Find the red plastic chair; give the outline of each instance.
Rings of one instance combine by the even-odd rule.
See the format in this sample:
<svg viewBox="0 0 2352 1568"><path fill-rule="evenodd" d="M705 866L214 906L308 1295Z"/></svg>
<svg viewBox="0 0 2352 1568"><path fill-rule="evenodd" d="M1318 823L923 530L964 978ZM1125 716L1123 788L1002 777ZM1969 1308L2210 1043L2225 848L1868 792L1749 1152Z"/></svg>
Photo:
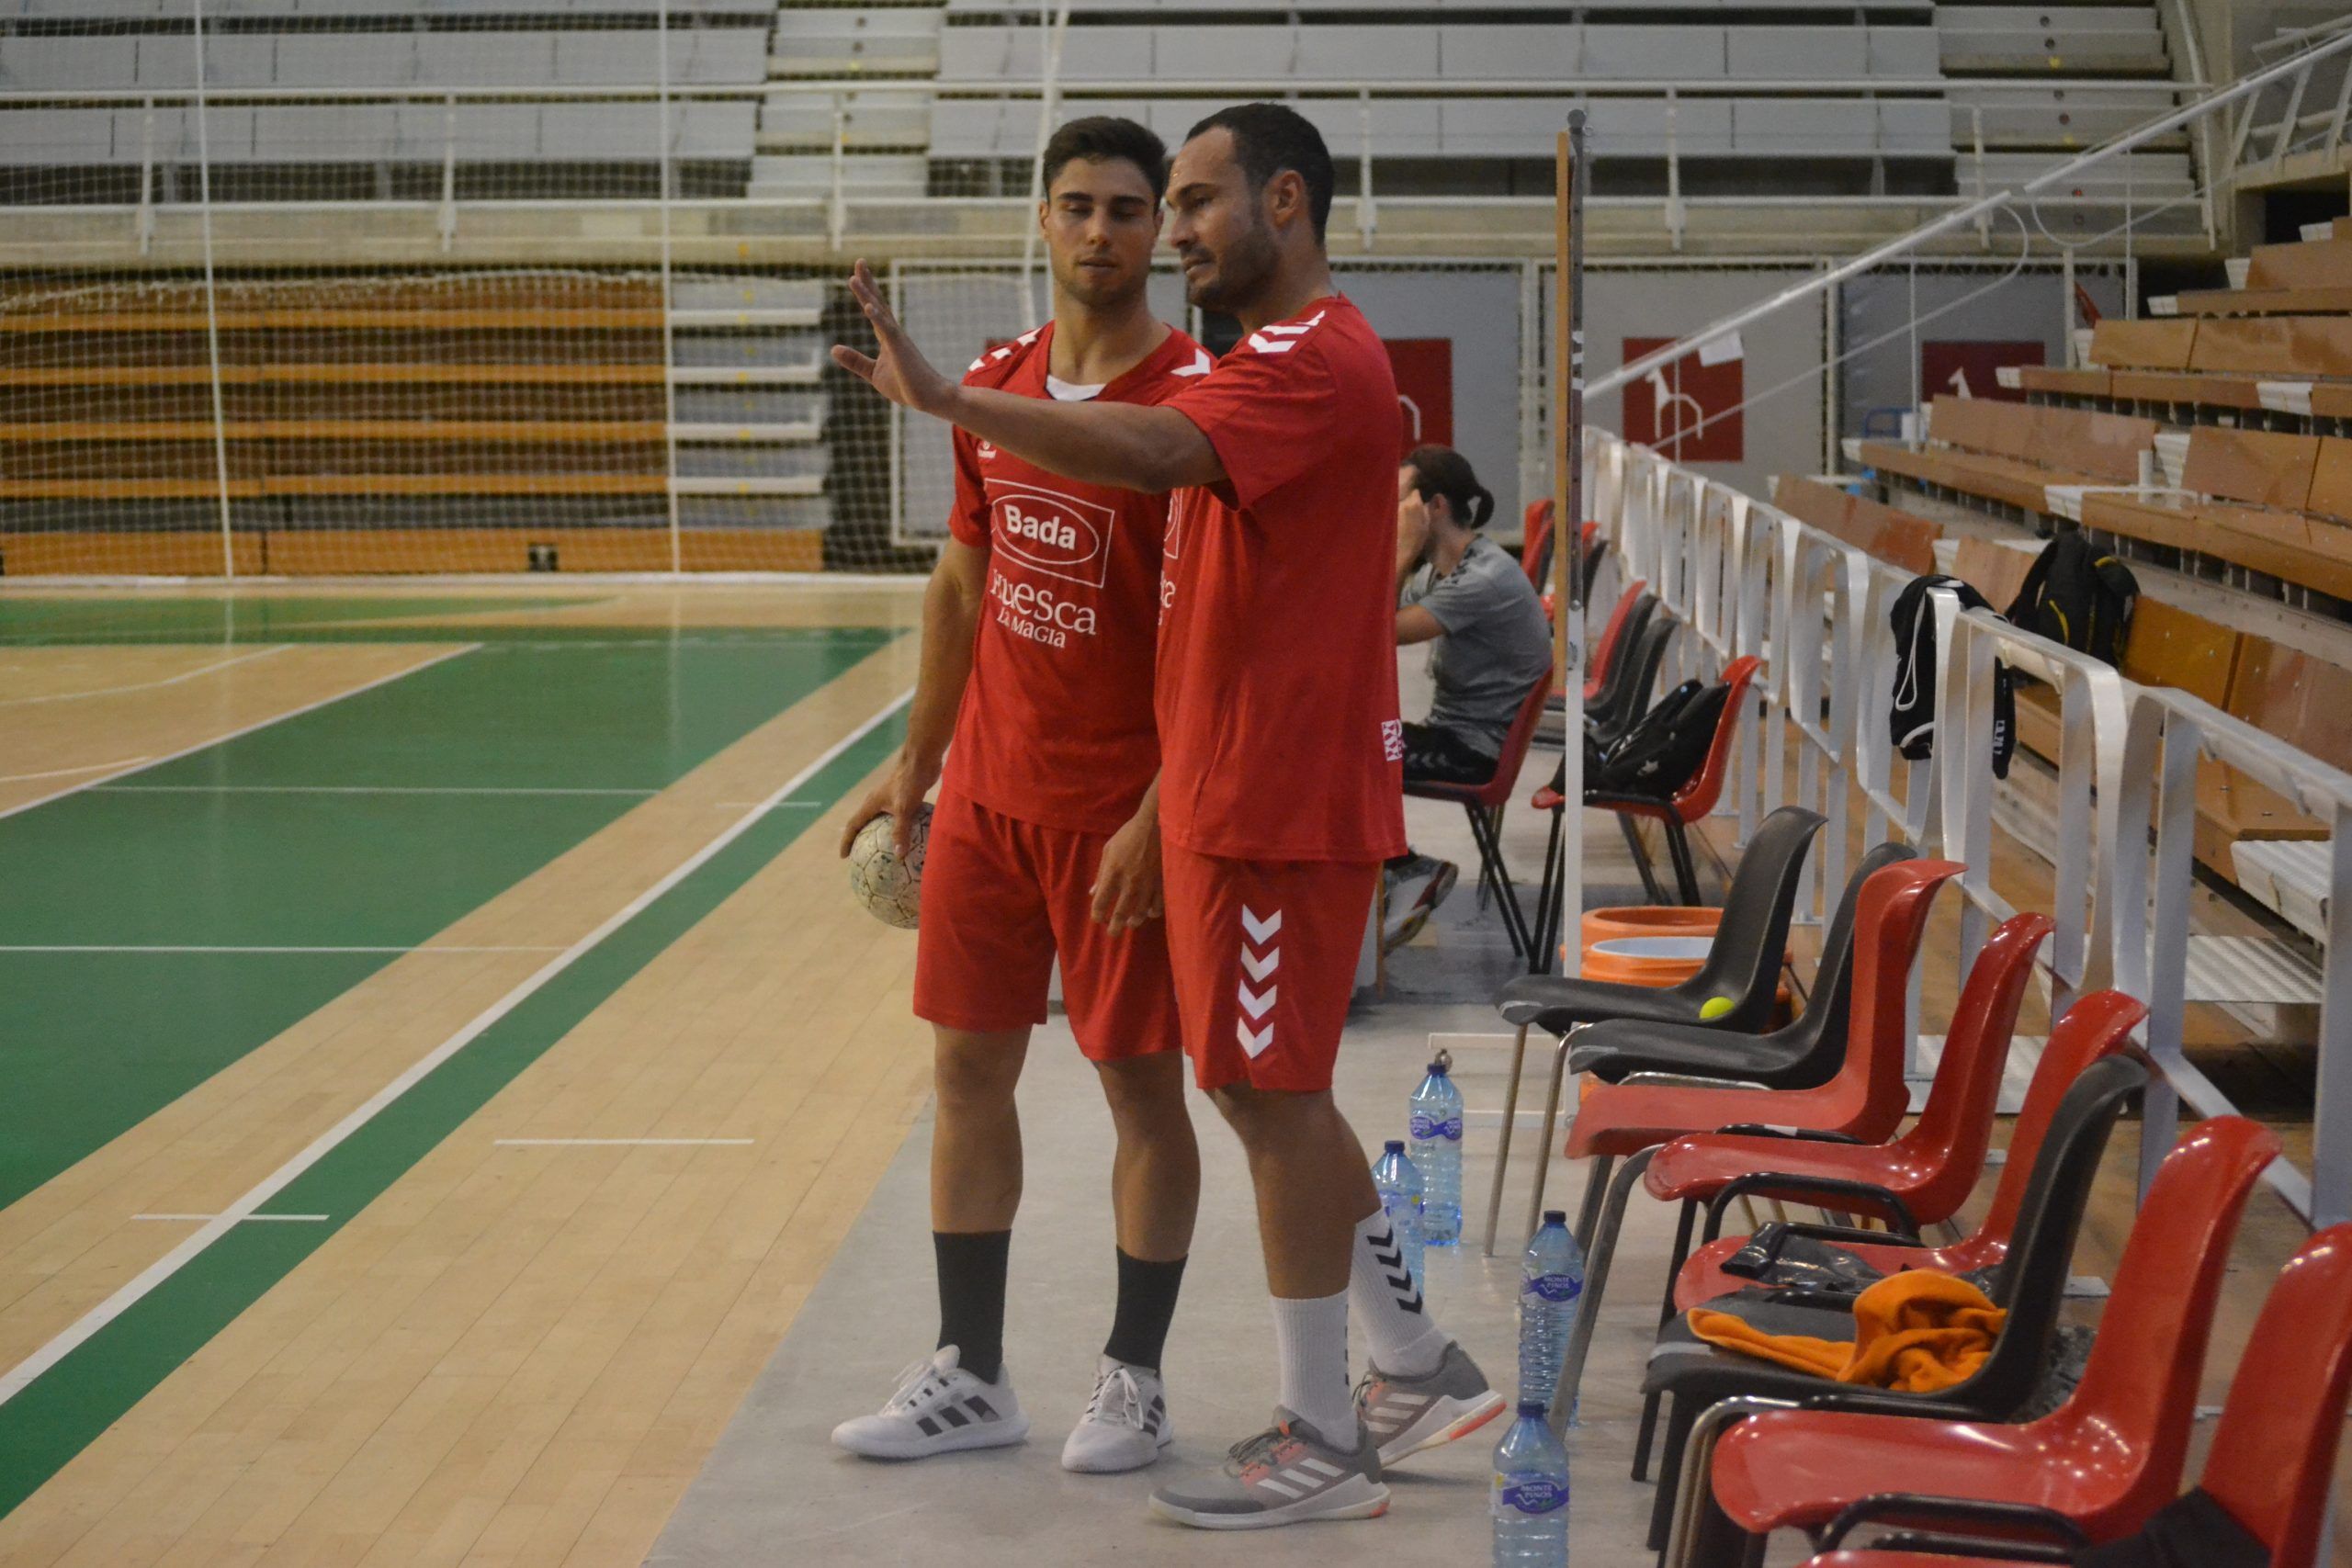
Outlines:
<svg viewBox="0 0 2352 1568"><path fill-rule="evenodd" d="M2311 1238L2283 1268L2267 1297L2231 1388L2199 1486L2269 1550L2271 1568L2314 1568L2347 1396L2352 1393L2352 1225L2337 1225ZM1961 1560L1929 1553L1841 1550L1814 1558L1806 1568L1960 1568ZM2023 1562L1973 1559L1974 1568L2028 1568Z"/></svg>
<svg viewBox="0 0 2352 1568"><path fill-rule="evenodd" d="M1660 822L1665 831L1682 904L1694 906L1702 902L1687 833L1688 827L1713 811L1727 776L1732 750L1749 690L1761 661L1753 656L1741 656L1725 667L1721 679L1729 690L1711 744L1700 769L1668 798L1586 790L1585 805L1616 813L1646 882L1652 881L1647 856L1631 822L1637 818Z"/></svg>
<svg viewBox="0 0 2352 1568"><path fill-rule="evenodd" d="M1555 502L1548 498L1530 504L1524 511L1521 559L1523 570L1532 587L1541 594L1546 590L1555 526Z"/></svg>
<svg viewBox="0 0 2352 1568"><path fill-rule="evenodd" d="M1908 1106L1904 1067L1908 1043L1907 985L1938 888L1965 868L1951 861L1914 860L1889 865L1865 881L1856 910L1857 944L1847 1057L1836 1077L1816 1088L1792 1090L1640 1082L1597 1083L1583 1096L1571 1123L1565 1152L1569 1158L1592 1158L1577 1234L1587 1241L1588 1267L1575 1329L1555 1398L1556 1403L1574 1396L1632 1188L1659 1147L1682 1135L1746 1123L1782 1126L1882 1144L1894 1135ZM1611 1179L1611 1169L1619 1157L1626 1160Z"/></svg>
<svg viewBox="0 0 2352 1568"><path fill-rule="evenodd" d="M1679 1276L1701 1204L1710 1206L1712 1231L1731 1197L1755 1195L1878 1214L1916 1235L1920 1226L1947 1220L1973 1191L1989 1145L2003 1072L2036 952L2055 926L2049 917L2030 912L2011 916L1983 944L1965 981L1925 1106L1914 1126L1889 1144L1846 1144L1776 1136L1760 1129L1690 1134L1672 1141L1653 1157L1643 1180L1652 1198L1683 1205L1674 1266Z"/></svg>
<svg viewBox="0 0 2352 1568"><path fill-rule="evenodd" d="M2178 1490L2205 1350L2234 1231L2249 1192L2280 1148L2277 1136L2244 1118L2222 1117L2199 1124L2164 1159L2132 1231L2091 1356L2074 1397L2052 1416L2018 1425L1863 1413L1870 1394L1844 1390L1833 1397L1848 1408L1767 1412L1733 1427L1715 1448L1712 1474L1713 1499L1734 1529L1759 1537L1783 1528L1820 1529L1865 1500L1886 1499L1885 1515L1903 1520L1938 1516L1904 1512L1894 1500L1927 1484L1941 1498L2049 1510L2097 1542L2135 1530Z"/></svg>
<svg viewBox="0 0 2352 1568"><path fill-rule="evenodd" d="M2052 1119L2070 1086L2091 1064L2130 1047L2130 1033L2147 1015L2143 1003L2111 989L2082 997L2053 1027L2029 1088L1986 1216L1971 1235L1947 1247L1925 1247L1840 1238L1838 1246L1884 1273L1917 1268L1954 1274L1992 1269L2005 1258ZM1676 1280L1674 1305L1679 1313L1756 1283L1751 1279L1724 1272L1721 1265L1750 1239L1736 1235L1704 1243L1685 1263ZM1851 1152L1836 1145L1779 1145L1764 1157L1773 1169L1792 1168L1783 1162L1802 1149L1806 1159ZM1911 1213L1924 1224L1951 1213L1929 1213L1941 1203L1922 1199Z"/></svg>
<svg viewBox="0 0 2352 1568"><path fill-rule="evenodd" d="M1628 586L1613 608L1593 655L1593 662L1585 685L1585 700L1589 705L1599 697L1613 660L1623 650L1624 626L1634 605L1647 590L1645 580L1634 580Z"/></svg>
<svg viewBox="0 0 2352 1568"><path fill-rule="evenodd" d="M1541 953L1510 877L1500 839L1502 815L1532 742L1552 687L1549 672L1531 688L1506 735L1493 776L1484 783L1472 784L1408 780L1402 788L1406 797L1453 802L1463 806L1479 851L1481 881L1495 897L1515 953L1531 960Z"/></svg>

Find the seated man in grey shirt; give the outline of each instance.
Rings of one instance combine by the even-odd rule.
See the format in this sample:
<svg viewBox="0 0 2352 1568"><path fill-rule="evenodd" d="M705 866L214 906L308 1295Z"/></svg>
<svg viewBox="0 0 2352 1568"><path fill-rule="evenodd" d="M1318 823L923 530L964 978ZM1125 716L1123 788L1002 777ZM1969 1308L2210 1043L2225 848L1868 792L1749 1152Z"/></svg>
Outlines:
<svg viewBox="0 0 2352 1568"><path fill-rule="evenodd" d="M1518 561L1479 531L1493 515L1494 501L1463 457L1450 447L1429 446L1415 449L1400 467L1397 563L1399 595L1396 637L1400 647L1435 640L1430 664L1436 693L1427 719L1405 724L1404 773L1407 780L1479 784L1493 778L1507 733L1534 683L1548 679L1553 668L1552 631L1539 597ZM1408 854L1389 864L1391 920L1383 941L1392 947L1417 933L1458 879L1458 867L1426 856ZM1400 888L1417 880L1420 885L1410 899L1399 899Z"/></svg>

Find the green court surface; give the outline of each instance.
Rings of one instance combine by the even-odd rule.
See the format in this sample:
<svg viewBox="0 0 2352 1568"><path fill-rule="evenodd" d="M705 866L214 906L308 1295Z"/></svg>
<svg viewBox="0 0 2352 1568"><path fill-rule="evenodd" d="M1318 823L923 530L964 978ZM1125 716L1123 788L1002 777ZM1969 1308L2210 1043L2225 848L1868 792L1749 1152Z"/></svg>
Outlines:
<svg viewBox="0 0 2352 1568"><path fill-rule="evenodd" d="M898 635L858 629L489 645L165 764L0 821L0 1206L17 1199L594 833ZM326 1224L241 1225L8 1401L0 1427L0 1514L6 1513L644 965L780 852L818 814L796 808L770 813L494 1024L271 1201L269 1212L329 1214ZM897 722L872 730L810 777L793 801L821 808L878 764L898 743ZM734 818L714 812L713 839Z"/></svg>
<svg viewBox="0 0 2352 1568"><path fill-rule="evenodd" d="M488 646L155 768L0 820L0 1071L17 1090L0 1099L0 1205L17 1198L232 1060L551 860L863 658L890 634L859 630L826 638L561 647ZM119 950L194 946L381 949L386 952L187 954ZM28 952L41 947L118 951Z"/></svg>

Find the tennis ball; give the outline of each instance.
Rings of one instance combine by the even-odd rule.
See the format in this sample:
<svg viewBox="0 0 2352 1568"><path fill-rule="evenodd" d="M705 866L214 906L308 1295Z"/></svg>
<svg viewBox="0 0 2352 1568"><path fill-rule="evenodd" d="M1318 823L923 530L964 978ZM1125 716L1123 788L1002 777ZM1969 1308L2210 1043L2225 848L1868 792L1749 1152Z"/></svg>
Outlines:
<svg viewBox="0 0 2352 1568"><path fill-rule="evenodd" d="M1712 1021L1725 1016L1734 1010L1735 1004L1733 998L1718 997L1710 998L1702 1005L1699 1016L1702 1021Z"/></svg>

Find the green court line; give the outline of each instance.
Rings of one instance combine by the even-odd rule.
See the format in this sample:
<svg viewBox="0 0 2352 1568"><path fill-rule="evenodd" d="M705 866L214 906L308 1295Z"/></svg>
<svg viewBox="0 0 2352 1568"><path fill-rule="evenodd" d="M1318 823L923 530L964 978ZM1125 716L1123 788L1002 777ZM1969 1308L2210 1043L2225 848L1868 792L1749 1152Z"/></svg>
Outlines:
<svg viewBox="0 0 2352 1568"><path fill-rule="evenodd" d="M818 813L795 810L769 814L483 1033L271 1200L273 1212L329 1214L323 1224L240 1225L85 1342L0 1411L0 1517L7 1514L225 1326L651 962L744 885L803 832ZM822 769L792 798L830 805L893 752L904 729L902 716L875 729Z"/></svg>
<svg viewBox="0 0 2352 1568"><path fill-rule="evenodd" d="M632 795L296 795L198 790L164 793L82 791L0 821L0 946L417 946L639 804ZM876 639L864 633L832 641L606 644L537 651L510 644L486 648L140 773L140 784L581 786L660 790L868 655ZM218 954L0 953L0 1207L31 1190L389 963L397 953Z"/></svg>
<svg viewBox="0 0 2352 1568"><path fill-rule="evenodd" d="M354 597L241 596L100 599L0 594L0 643L88 643L161 641L218 643L294 640L296 633L330 630L342 622L387 620L424 621L506 611L574 607L601 602L609 595L485 598L478 595ZM417 640L413 627L399 632L407 640Z"/></svg>

